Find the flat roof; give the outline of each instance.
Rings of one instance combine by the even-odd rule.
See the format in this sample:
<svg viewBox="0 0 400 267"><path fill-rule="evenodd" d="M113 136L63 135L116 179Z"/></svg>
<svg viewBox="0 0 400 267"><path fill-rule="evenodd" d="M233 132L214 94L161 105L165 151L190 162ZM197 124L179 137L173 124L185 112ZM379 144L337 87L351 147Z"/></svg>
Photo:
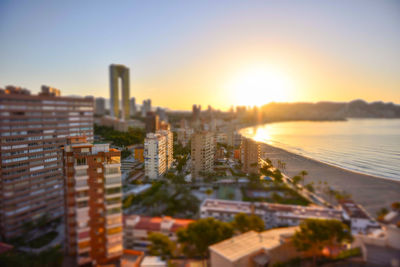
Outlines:
<svg viewBox="0 0 400 267"><path fill-rule="evenodd" d="M344 200L346 201L341 201L340 204L343 209L349 216L351 218L372 219L366 211L364 210L357 204L351 200Z"/></svg>
<svg viewBox="0 0 400 267"><path fill-rule="evenodd" d="M225 258L231 262L235 262L245 256L261 250L267 251L272 249L282 244L282 239L288 238L294 234L298 227L289 227L285 228L281 228L269 230L259 233L252 231L234 237L213 245L209 247L210 250L216 253Z"/></svg>
<svg viewBox="0 0 400 267"><path fill-rule="evenodd" d="M200 211L218 212L229 213L252 213L252 205L253 205L255 213L266 212L274 212L277 216L289 218L316 218L341 219L342 211L328 208L320 207L303 206L295 205L279 204L260 202L253 202L233 201L227 200L209 199L205 199L201 205Z"/></svg>

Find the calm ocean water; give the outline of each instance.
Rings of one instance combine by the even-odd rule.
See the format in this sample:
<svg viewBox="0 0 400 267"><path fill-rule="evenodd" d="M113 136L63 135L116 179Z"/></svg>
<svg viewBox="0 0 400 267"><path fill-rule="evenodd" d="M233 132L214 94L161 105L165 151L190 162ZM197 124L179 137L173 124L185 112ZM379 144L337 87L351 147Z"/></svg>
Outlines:
<svg viewBox="0 0 400 267"><path fill-rule="evenodd" d="M328 122L285 122L269 124L242 129L241 133L254 139L291 152L309 157L319 161L334 165L342 168L358 172L395 180L400 180L400 119L349 119L348 121Z"/></svg>

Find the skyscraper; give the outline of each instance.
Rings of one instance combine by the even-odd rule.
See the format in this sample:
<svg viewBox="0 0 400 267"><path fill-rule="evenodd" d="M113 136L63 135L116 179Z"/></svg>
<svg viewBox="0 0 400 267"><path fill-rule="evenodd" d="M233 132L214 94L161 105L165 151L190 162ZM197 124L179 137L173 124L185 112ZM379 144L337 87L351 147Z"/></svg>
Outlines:
<svg viewBox="0 0 400 267"><path fill-rule="evenodd" d="M148 100L143 100L142 109L141 108L142 113L142 117L145 117L149 111L150 113L151 111L151 99L146 99Z"/></svg>
<svg viewBox="0 0 400 267"><path fill-rule="evenodd" d="M130 105L129 101L130 95L129 72L129 68L123 65L112 64L110 67L110 115L113 117L120 118L127 121L130 117ZM121 115L119 108L119 78L122 82L122 110Z"/></svg>
<svg viewBox="0 0 400 267"><path fill-rule="evenodd" d="M158 129L159 131L159 119L158 115L154 112L148 112L146 116L145 123L145 127L146 133L155 133Z"/></svg>
<svg viewBox="0 0 400 267"><path fill-rule="evenodd" d="M242 137L241 148L241 153L242 171L246 173L259 173L260 157L260 144L250 138Z"/></svg>
<svg viewBox="0 0 400 267"><path fill-rule="evenodd" d="M66 247L68 255L75 258L76 264L81 265L91 263L96 266L96 264L104 264L117 259L123 254L122 217L122 199L120 161L120 151L109 148L109 144L89 144L84 137L68 138L68 142L64 149L64 159L65 203Z"/></svg>
<svg viewBox="0 0 400 267"><path fill-rule="evenodd" d="M213 133L205 131L201 131L193 134L191 138L191 169L192 177L195 178L199 175L200 172L212 172L214 165L214 137Z"/></svg>
<svg viewBox="0 0 400 267"><path fill-rule="evenodd" d="M5 90L0 88L0 130L1 134L0 151L1 166L0 193L0 234L5 238L10 238L21 234L25 223L33 222L44 216L50 219L59 218L64 214L63 195L62 152L60 147L64 145L67 137L85 135L88 140L93 140L93 98L61 97L59 90L42 85L42 91L37 95L31 95L28 90L8 85Z"/></svg>
<svg viewBox="0 0 400 267"><path fill-rule="evenodd" d="M105 115L106 111L105 104L105 99L101 97L100 98L96 98L95 101L95 114L101 116Z"/></svg>
<svg viewBox="0 0 400 267"><path fill-rule="evenodd" d="M145 171L145 175L151 179L157 179L166 172L167 168L167 158L166 156L167 140L166 136L156 133L147 133L144 144Z"/></svg>
<svg viewBox="0 0 400 267"><path fill-rule="evenodd" d="M136 113L136 101L135 97L132 97L130 100L130 116L134 116Z"/></svg>
<svg viewBox="0 0 400 267"><path fill-rule="evenodd" d="M171 168L172 167L173 159L173 133L169 130L160 130L155 133L157 133L165 137L166 139L166 148L165 146L166 152L165 151L166 156L166 168L167 170Z"/></svg>

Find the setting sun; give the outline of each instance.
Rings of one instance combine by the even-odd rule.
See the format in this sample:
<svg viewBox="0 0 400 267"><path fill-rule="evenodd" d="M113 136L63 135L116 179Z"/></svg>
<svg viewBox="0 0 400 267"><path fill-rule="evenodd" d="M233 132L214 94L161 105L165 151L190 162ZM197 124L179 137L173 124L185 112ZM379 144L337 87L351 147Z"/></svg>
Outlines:
<svg viewBox="0 0 400 267"><path fill-rule="evenodd" d="M292 79L285 73L277 69L269 67L254 67L243 72L239 72L229 85L229 90L234 94L236 105L248 105L252 106L254 105L259 106L271 102L284 102L289 100L293 87Z"/></svg>

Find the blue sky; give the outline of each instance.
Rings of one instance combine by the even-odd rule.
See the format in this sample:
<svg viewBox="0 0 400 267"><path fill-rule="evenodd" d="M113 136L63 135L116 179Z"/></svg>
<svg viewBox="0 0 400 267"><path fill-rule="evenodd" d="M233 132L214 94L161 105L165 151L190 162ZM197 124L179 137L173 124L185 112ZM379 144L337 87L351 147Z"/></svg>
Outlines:
<svg viewBox="0 0 400 267"><path fill-rule="evenodd" d="M322 100L345 101L357 98L363 98L369 101L378 100L400 102L400 1L69 1L0 1L0 86L11 84L23 86L37 92L42 84L47 84L61 89L63 94L91 95L108 97L108 65L112 63L124 64L131 68L131 94L139 99L152 98L154 104L179 109L189 109L193 103L208 104L225 109L236 102L234 98L226 97L229 91L224 85L244 67L266 62L291 74L296 82L295 90L286 101L318 101Z"/></svg>

